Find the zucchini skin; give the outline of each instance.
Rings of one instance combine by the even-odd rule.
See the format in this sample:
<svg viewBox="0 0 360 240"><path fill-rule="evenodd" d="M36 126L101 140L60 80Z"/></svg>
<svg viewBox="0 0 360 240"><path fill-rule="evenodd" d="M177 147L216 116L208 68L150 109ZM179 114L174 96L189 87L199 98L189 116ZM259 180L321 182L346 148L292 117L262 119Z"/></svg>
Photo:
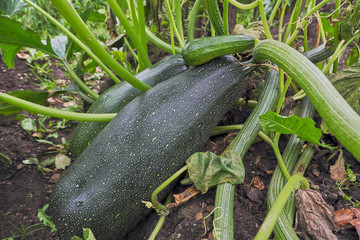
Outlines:
<svg viewBox="0 0 360 240"><path fill-rule="evenodd" d="M227 36L223 36L205 37L196 39L190 42L185 45L182 51L182 55L186 63L191 66L195 66L203 64L215 58L223 55L239 53L252 49L255 45L255 39L250 36L242 35L231 35Z"/></svg>
<svg viewBox="0 0 360 240"><path fill-rule="evenodd" d="M285 44L274 40L264 40L257 44L254 50L254 60L259 63L269 60L275 63L281 68L299 84L303 89L319 114L327 124L330 130L341 143L345 147L353 154L356 159L360 162L360 117L349 105L341 95L334 87L325 75L309 60L299 52Z"/></svg>
<svg viewBox="0 0 360 240"><path fill-rule="evenodd" d="M113 86L105 91L91 106L86 113L117 113L127 104L142 93L142 92L138 90L126 82L122 82ZM152 87L159 83L164 81L184 71L188 68L185 63L181 55L171 55L161 60L152 66L136 75L137 78ZM109 122L80 122L75 131L72 141L71 149L72 157L75 159L81 155L81 154L88 146L98 134Z"/></svg>
<svg viewBox="0 0 360 240"><path fill-rule="evenodd" d="M127 233L150 212L141 201L150 199L152 191L183 166L189 156L202 148L220 119L244 92L245 76L251 69L240 65L234 57L224 56L208 63L188 70L154 87L136 98L124 107L118 114L99 134L83 153L63 174L53 191L49 208L52 218L56 225L62 239L69 239L74 235L80 235L83 227L91 228L95 235L97 240L110 239L123 239ZM168 193L164 190L159 198L165 197Z"/></svg>

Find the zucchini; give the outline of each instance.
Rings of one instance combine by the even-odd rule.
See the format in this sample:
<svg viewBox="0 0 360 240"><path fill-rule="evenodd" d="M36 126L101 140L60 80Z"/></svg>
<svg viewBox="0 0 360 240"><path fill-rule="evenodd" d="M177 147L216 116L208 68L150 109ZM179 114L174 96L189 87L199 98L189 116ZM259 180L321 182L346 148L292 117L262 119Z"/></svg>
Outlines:
<svg viewBox="0 0 360 240"><path fill-rule="evenodd" d="M99 134L90 145L74 163L66 170L54 188L51 198L49 209L53 219L62 238L68 240L71 236L81 234L83 228L91 228L95 235L97 240L108 239L123 239L128 231L134 227L145 216L150 212L141 201L151 199L151 193L169 177L182 167L189 156L203 147L219 120L244 92L245 75L250 71L249 67L241 66L236 59L230 56L224 56L208 63L188 70L170 79L159 84L136 98L124 107L118 114ZM169 189L158 198L164 198L168 193Z"/></svg>
<svg viewBox="0 0 360 240"><path fill-rule="evenodd" d="M190 42L185 45L182 51L182 55L186 63L187 64L193 66L200 65L222 55L240 53L252 49L255 45L255 39L249 36L243 35L230 35L228 36L223 36L205 37L196 39Z"/></svg>
<svg viewBox="0 0 360 240"><path fill-rule="evenodd" d="M269 60L275 63L289 75L305 92L320 115L327 124L330 130L341 143L344 146L351 152L358 161L360 161L360 117L349 105L335 88L324 74L309 60L299 52L285 44L274 40L264 40L257 44L254 50L254 60L260 63Z"/></svg>
<svg viewBox="0 0 360 240"><path fill-rule="evenodd" d="M142 93L142 92L133 87L125 81L124 83L117 84L105 91L92 105L86 113L116 113L132 100ZM172 55L163 59L151 67L137 74L136 77L143 82L152 87L159 83L176 75L186 70L187 67L183 59L180 55ZM71 152L74 159L78 157L109 122L80 122L77 127L72 139Z"/></svg>

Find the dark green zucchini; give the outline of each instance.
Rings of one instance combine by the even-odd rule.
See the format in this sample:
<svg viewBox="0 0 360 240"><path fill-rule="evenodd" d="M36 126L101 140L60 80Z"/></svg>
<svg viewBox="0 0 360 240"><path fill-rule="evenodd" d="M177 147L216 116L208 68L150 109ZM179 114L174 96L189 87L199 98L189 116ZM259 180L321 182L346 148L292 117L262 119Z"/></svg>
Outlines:
<svg viewBox="0 0 360 240"><path fill-rule="evenodd" d="M127 82L122 82L124 83L117 84L105 91L92 105L87 112L90 113L116 113L132 100L142 93ZM151 67L143 71L136 75L137 78L152 87L159 83L176 75L186 70L187 67L183 59L180 55L172 55L163 59ZM109 122L80 122L77 127L72 140L71 152L74 159L78 157Z"/></svg>
<svg viewBox="0 0 360 240"><path fill-rule="evenodd" d="M222 55L240 53L252 49L255 45L255 39L249 36L243 35L230 35L228 36L223 36L205 37L196 39L190 42L185 45L182 51L182 55L186 63L187 64L193 66L200 65Z"/></svg>
<svg viewBox="0 0 360 240"><path fill-rule="evenodd" d="M239 64L236 59L230 56L224 56L208 63L188 70L154 87L136 98L124 107L118 114L99 134L90 145L74 163L64 172L52 193L49 210L62 239L68 240L74 235L80 235L83 228L92 228L97 240L123 239L128 231L134 227L145 216L150 212L141 201L151 199L151 193L163 182L183 166L186 159L195 152L200 151L220 119L244 92L245 76L250 69ZM165 197L168 192L164 191L159 199Z"/></svg>

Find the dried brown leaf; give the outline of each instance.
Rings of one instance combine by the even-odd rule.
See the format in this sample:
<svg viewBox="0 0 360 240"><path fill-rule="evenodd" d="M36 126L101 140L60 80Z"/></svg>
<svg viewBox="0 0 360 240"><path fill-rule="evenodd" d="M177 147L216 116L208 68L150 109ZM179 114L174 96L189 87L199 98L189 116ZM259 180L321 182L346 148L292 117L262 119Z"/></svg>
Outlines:
<svg viewBox="0 0 360 240"><path fill-rule="evenodd" d="M306 240L337 240L338 238L333 233L334 228L332 220L333 218L333 208L326 203L319 192L309 189L300 189L295 193L296 209L297 209L295 223L295 229L297 233L301 237Z"/></svg>
<svg viewBox="0 0 360 240"><path fill-rule="evenodd" d="M350 221L354 219L355 215L353 211L349 209L342 209L334 212L334 219L333 217L334 226L339 229L342 229L351 227Z"/></svg>
<svg viewBox="0 0 360 240"><path fill-rule="evenodd" d="M335 180L340 182L347 178L347 173L345 167L345 160L343 156L343 151L340 151L340 153L336 162L334 165L330 166L330 174L331 179Z"/></svg>

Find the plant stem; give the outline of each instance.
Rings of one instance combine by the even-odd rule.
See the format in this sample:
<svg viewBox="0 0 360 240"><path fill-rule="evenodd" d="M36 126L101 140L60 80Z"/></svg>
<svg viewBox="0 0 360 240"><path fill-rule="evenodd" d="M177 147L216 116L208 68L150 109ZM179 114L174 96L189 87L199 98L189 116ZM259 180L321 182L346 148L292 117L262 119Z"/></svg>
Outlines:
<svg viewBox="0 0 360 240"><path fill-rule="evenodd" d="M113 58L110 55L101 45L94 36L85 24L74 8L65 0L51 0L54 5L65 19L67 20L74 30L81 38L90 48L94 54L100 58L103 62L126 81L133 86L143 92L151 88L139 80L130 73L124 68Z"/></svg>
<svg viewBox="0 0 360 240"><path fill-rule="evenodd" d="M155 240L156 237L158 233L161 229L166 217L166 215L165 214L161 214L156 226L155 227L153 231L149 237L148 240ZM172 193L170 193L166 199L165 204L166 205L170 203L172 198Z"/></svg>
<svg viewBox="0 0 360 240"><path fill-rule="evenodd" d="M243 127L227 150L233 150L239 153L242 158L244 157L248 149L258 133L265 141L272 141L269 137L260 132L261 126L259 122L259 116L267 112L273 108L277 99L278 91L278 72L272 69L267 76L265 85L257 105L255 107ZM217 190L215 204L215 214L214 219L219 219L214 224L214 239L225 240L234 240L233 221L233 198L236 186L229 183L224 183L217 186Z"/></svg>
<svg viewBox="0 0 360 240"><path fill-rule="evenodd" d="M176 25L180 35L182 41L185 43L184 36L183 28L182 13L182 8L180 2L180 0L176 0L174 1L175 5L175 17Z"/></svg>
<svg viewBox="0 0 360 240"><path fill-rule="evenodd" d="M229 35L229 31L228 18L229 0L224 0L223 5L223 15L224 31L224 35Z"/></svg>
<svg viewBox="0 0 360 240"><path fill-rule="evenodd" d="M7 103L18 107L23 109L27 111L45 115L57 118L79 121L93 121L97 122L102 121L111 121L116 115L116 113L108 114L101 114L79 113L60 110L49 107L47 107L27 101L10 95L5 93L0 93L0 100Z"/></svg>
<svg viewBox="0 0 360 240"><path fill-rule="evenodd" d="M169 53L172 53L172 46L169 44L165 42L159 38L154 34L147 28L146 29L146 33L150 41L158 47L163 50ZM175 46L175 53L177 54L181 54L182 49L178 47Z"/></svg>
<svg viewBox="0 0 360 240"><path fill-rule="evenodd" d="M187 40L188 42L192 41L194 38L195 25L198 13L200 8L203 1L204 0L196 0L191 11L189 15L189 21L188 25Z"/></svg>
<svg viewBox="0 0 360 240"><path fill-rule="evenodd" d="M282 0L277 0L275 6L273 8L269 18L269 22L272 23L273 19L274 19L277 11L278 11L279 7L282 2Z"/></svg>
<svg viewBox="0 0 360 240"><path fill-rule="evenodd" d="M138 33L139 39L143 48L147 49L147 42L145 30L145 21L144 4L143 6L144 1L142 0L137 0L137 4L138 20L138 28L139 26ZM148 66L147 67L151 66L151 64ZM141 67L140 69L142 69Z"/></svg>
<svg viewBox="0 0 360 240"><path fill-rule="evenodd" d="M268 24L264 7L262 0L257 0L249 4L244 4L240 3L235 0L229 0L230 3L239 8L244 10L248 10L257 7L255 6L259 6L259 10L265 33L267 39L273 39Z"/></svg>
<svg viewBox="0 0 360 240"><path fill-rule="evenodd" d="M151 199L152 202L155 209L159 209L164 211L167 209L165 205L163 205L157 201L157 195L167 186L183 173L188 169L187 166L185 166L183 167L175 173L163 183L158 187L155 190L152 194Z"/></svg>
<svg viewBox="0 0 360 240"><path fill-rule="evenodd" d="M71 67L69 63L64 59L63 58L63 63L66 69L72 78L78 86L93 98L96 99L100 96L99 95L89 88L77 75Z"/></svg>
<svg viewBox="0 0 360 240"><path fill-rule="evenodd" d="M130 23L115 0L107 0L108 3L115 14L119 19L120 23L122 24L130 38L137 50L139 55L139 60L144 64L142 69L141 70L145 69L151 66L151 63L148 56L146 42L144 46L143 43L139 38L139 37L132 27ZM138 19L139 29L139 31L141 31L140 26L140 21L144 21L144 19Z"/></svg>
<svg viewBox="0 0 360 240"><path fill-rule="evenodd" d="M100 66L109 76L115 83L119 83L121 82L118 78L101 60L84 44L72 33L67 29L59 22L49 14L37 5L29 0L23 0L30 5L46 17L55 25L59 28L70 38L80 47L97 63L100 65Z"/></svg>
<svg viewBox="0 0 360 240"><path fill-rule="evenodd" d="M179 32L176 26L172 12L172 9L170 5L169 0L165 0L165 2L168 14L169 14L170 22L170 23L172 26L179 43L180 47L183 48L185 44L182 38L181 37Z"/></svg>
<svg viewBox="0 0 360 240"><path fill-rule="evenodd" d="M297 185L299 181L304 189L308 189L309 188L309 184L307 180L303 176L299 175L295 175L291 177L278 196L275 201L274 204L268 213L266 217L254 239L255 240L260 240L267 239L269 238L274 227L276 223L276 221L287 201L293 190L297 189Z"/></svg>
<svg viewBox="0 0 360 240"><path fill-rule="evenodd" d="M309 17L313 14L330 1L331 0L324 0L317 5L309 10L306 14L302 20L299 25L300 26L304 25L306 22L308 17ZM299 32L298 28L296 28L289 38L286 40L286 44L290 45L295 39Z"/></svg>

